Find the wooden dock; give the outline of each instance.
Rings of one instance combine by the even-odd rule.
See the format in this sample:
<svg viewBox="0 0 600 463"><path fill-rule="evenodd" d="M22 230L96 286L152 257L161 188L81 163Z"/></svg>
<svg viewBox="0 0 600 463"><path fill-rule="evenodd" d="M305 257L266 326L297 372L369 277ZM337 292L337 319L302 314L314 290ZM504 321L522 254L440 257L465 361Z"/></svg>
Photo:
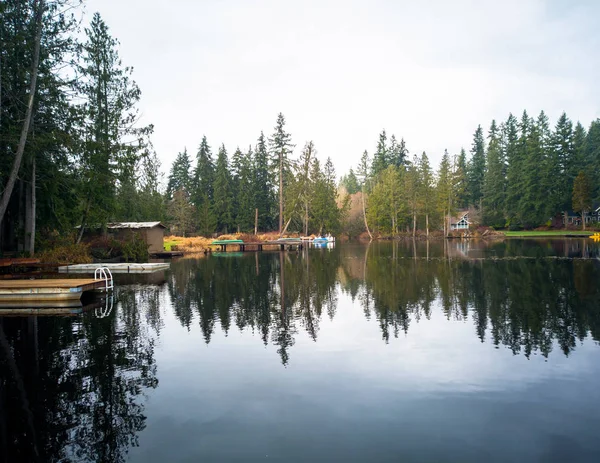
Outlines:
<svg viewBox="0 0 600 463"><path fill-rule="evenodd" d="M39 301L56 301L79 300L84 292L98 289L102 289L106 287L106 280L102 279L82 278L76 279L47 279L25 280L0 280L0 299L1 303L14 302Z"/></svg>
<svg viewBox="0 0 600 463"><path fill-rule="evenodd" d="M240 240L230 240L216 241L211 244L214 246L219 246L219 250L223 252L227 252L227 247L237 247L239 252L258 251L263 251L265 247L277 247L282 251L289 250L302 249L304 245L303 241L299 239L279 239L281 240L258 242L244 242Z"/></svg>

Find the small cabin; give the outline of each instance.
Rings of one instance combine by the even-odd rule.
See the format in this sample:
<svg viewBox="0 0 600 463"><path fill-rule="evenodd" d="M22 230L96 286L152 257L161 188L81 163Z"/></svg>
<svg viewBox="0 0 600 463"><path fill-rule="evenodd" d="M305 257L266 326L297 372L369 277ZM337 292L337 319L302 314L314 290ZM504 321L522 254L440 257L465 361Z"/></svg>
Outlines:
<svg viewBox="0 0 600 463"><path fill-rule="evenodd" d="M450 229L452 230L462 230L469 229L471 222L469 222L468 217L469 213L466 211L461 213L456 217L451 218Z"/></svg>
<svg viewBox="0 0 600 463"><path fill-rule="evenodd" d="M158 222L120 222L107 224L108 233L119 239L126 239L133 233L139 233L141 237L147 244L149 253L164 252L164 232L166 228L162 223L157 221Z"/></svg>
<svg viewBox="0 0 600 463"><path fill-rule="evenodd" d="M150 254L164 252L164 232L166 228L160 221L154 222L115 222L106 224L106 231L109 236L119 240L127 240L135 233L139 234L140 236L148 246L148 250ZM101 230L100 226L86 228L84 236L91 237L98 235Z"/></svg>

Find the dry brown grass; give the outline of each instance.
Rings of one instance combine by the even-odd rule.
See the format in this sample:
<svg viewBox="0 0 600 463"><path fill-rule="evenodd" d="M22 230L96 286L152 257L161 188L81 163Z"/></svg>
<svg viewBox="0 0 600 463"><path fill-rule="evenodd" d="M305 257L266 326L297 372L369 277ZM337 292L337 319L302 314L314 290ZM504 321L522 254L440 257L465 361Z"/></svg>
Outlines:
<svg viewBox="0 0 600 463"><path fill-rule="evenodd" d="M91 255L89 245L82 243L74 244L57 246L51 249L46 250L38 254L37 256L42 263L61 264L59 265L70 264L91 263L93 260Z"/></svg>
<svg viewBox="0 0 600 463"><path fill-rule="evenodd" d="M263 242L277 240L279 236L278 232L262 233L257 235L245 233L241 233L225 234L221 235L216 238L196 237L181 237L173 235L164 238L165 245L169 245L171 250L176 251L180 251L186 253L202 253L213 248L210 244L216 239L222 240L237 239L247 242ZM298 237L298 234L286 234L285 237Z"/></svg>

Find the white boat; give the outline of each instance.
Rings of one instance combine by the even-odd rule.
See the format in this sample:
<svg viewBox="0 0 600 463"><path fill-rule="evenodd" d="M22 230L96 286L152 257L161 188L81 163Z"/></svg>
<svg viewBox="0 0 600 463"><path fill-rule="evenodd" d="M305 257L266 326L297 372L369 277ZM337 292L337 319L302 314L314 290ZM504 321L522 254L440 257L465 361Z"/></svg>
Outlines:
<svg viewBox="0 0 600 463"><path fill-rule="evenodd" d="M334 243L335 241L335 237L334 237L329 234L325 236L319 236L315 237L312 241L314 243Z"/></svg>

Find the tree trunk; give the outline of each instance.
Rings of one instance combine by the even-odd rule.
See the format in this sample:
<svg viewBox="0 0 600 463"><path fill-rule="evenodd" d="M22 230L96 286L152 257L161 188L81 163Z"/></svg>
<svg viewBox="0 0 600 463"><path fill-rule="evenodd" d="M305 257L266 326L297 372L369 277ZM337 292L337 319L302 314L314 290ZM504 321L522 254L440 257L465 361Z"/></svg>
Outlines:
<svg viewBox="0 0 600 463"><path fill-rule="evenodd" d="M585 230L586 228L585 218L586 218L587 211L582 211L582 230Z"/></svg>
<svg viewBox="0 0 600 463"><path fill-rule="evenodd" d="M426 236L429 237L429 222L428 218L429 214L427 212L426 215Z"/></svg>
<svg viewBox="0 0 600 463"><path fill-rule="evenodd" d="M285 234L289 225L291 222L292 218L290 217L287 222L284 228L280 233L280 237L284 235L282 234Z"/></svg>
<svg viewBox="0 0 600 463"><path fill-rule="evenodd" d="M370 230L368 225L366 213L365 198L365 193L364 186L363 184L362 191L362 205L364 220L365 226L368 233L371 241L372 241L373 238Z"/></svg>
<svg viewBox="0 0 600 463"><path fill-rule="evenodd" d="M36 162L34 156L32 168L31 191L31 219L32 217L30 232L30 243L29 248L30 256L33 257L35 253L35 245L36 223L36 208L37 204L36 191Z"/></svg>
<svg viewBox="0 0 600 463"><path fill-rule="evenodd" d="M88 199L86 209L84 212L83 216L81 221L80 228L76 242L78 244L80 243L84 233L86 221L87 221L87 217L89 213L91 203L89 197Z"/></svg>
<svg viewBox="0 0 600 463"><path fill-rule="evenodd" d="M280 152L279 179L279 232L280 238L283 234L282 228L283 222L283 151Z"/></svg>
<svg viewBox="0 0 600 463"><path fill-rule="evenodd" d="M33 61L31 71L31 77L29 91L29 98L25 117L16 154L10 174L9 178L0 200L0 223L2 222L17 178L23 156L32 117L33 110L34 98L36 91L37 80L39 61L42 21L44 6L44 0L37 0L34 4L36 30Z"/></svg>
<svg viewBox="0 0 600 463"><path fill-rule="evenodd" d="M416 235L416 229L417 217L416 212L413 212L413 229L412 234L414 238Z"/></svg>
<svg viewBox="0 0 600 463"><path fill-rule="evenodd" d="M309 213L309 209L308 202L309 201L305 202L305 222L304 235L307 236L308 236L308 229Z"/></svg>
<svg viewBox="0 0 600 463"><path fill-rule="evenodd" d="M258 208L256 208L255 211L255 220L254 231L254 235L257 235L258 219Z"/></svg>
<svg viewBox="0 0 600 463"><path fill-rule="evenodd" d="M35 220L35 157L32 164L32 173L31 182L28 184L24 184L25 192L25 202L24 200L25 208L25 240L23 246L25 252L33 256L34 252Z"/></svg>

